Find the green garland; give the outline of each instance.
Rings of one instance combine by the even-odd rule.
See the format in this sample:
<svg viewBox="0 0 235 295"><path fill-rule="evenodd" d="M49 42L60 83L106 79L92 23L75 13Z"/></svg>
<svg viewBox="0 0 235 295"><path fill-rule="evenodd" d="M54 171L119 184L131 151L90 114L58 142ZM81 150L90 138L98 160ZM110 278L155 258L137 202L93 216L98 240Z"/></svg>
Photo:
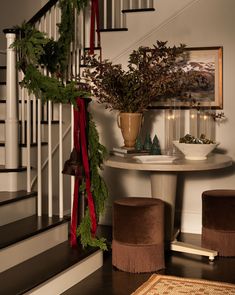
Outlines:
<svg viewBox="0 0 235 295"><path fill-rule="evenodd" d="M52 38L48 38L45 34L39 31L31 25L25 23L19 28L23 35L15 41L12 46L20 53L18 68L24 72L24 78L21 83L21 86L27 88L29 92L34 94L37 98L41 97L44 102L50 100L56 103L71 103L76 105L76 97L88 97L91 95L82 86L78 87L79 83L72 81L65 83L66 72L70 50L70 44L74 35L74 7L78 12L88 4L88 0L60 0L59 5L61 12L61 22L58 26L60 35L58 41L54 41ZM108 196L108 191L104 181L99 173L102 164L106 154L106 150L104 146L99 143L99 136L91 115L89 115L88 120L89 124L88 135L88 153L90 165L91 181L91 189L94 201L97 219L104 210L105 202ZM77 230L77 235L80 237L81 243L84 247L88 246L94 246L106 250L107 246L104 238L99 239L91 236L91 222L88 206L86 209L85 216L82 221ZM39 69L46 69L51 75L45 76ZM85 187L83 183L79 188L86 195Z"/></svg>
<svg viewBox="0 0 235 295"><path fill-rule="evenodd" d="M108 197L108 190L106 185L103 179L99 174L99 170L102 169L103 160L107 154L107 150L103 145L99 143L99 136L94 122L90 113L88 116L89 127L88 128L88 153L90 168L91 186L91 190L95 206L96 216L99 217L104 211L105 206L105 202ZM107 250L107 246L104 238L99 239L94 237L92 237L90 229L91 229L91 223L89 210L87 206L85 213L85 215L82 221L77 230L77 235L80 236L81 243L84 247L89 246L95 246L100 248L103 250ZM84 192L86 195L85 182L85 178L80 188L80 192Z"/></svg>
<svg viewBox="0 0 235 295"><path fill-rule="evenodd" d="M87 5L88 0L59 0L59 6L61 10L61 23L57 24L59 29L60 36L57 42L50 38L48 38L45 33L39 31L30 24L24 23L21 27L17 27L22 33L22 37L17 39L12 45L20 54L20 58L18 64L18 68L24 72L25 76L21 83L22 87L26 87L30 93L32 93L37 97L42 97L43 100L53 100L54 102L71 103L75 105L75 101L78 96L84 97L90 95L82 89L78 89L77 85L74 83L65 84L65 80L66 72L70 50L70 45L74 35L74 8L77 8L78 12ZM38 69L41 68L46 68L50 75L46 76Z"/></svg>

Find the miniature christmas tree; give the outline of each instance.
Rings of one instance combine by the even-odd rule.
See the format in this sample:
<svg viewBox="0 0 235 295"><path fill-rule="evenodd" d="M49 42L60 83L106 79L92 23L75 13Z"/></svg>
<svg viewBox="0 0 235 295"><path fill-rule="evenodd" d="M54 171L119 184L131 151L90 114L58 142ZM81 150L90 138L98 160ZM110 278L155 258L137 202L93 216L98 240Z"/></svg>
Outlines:
<svg viewBox="0 0 235 295"><path fill-rule="evenodd" d="M153 143L151 147L150 154L153 155L161 155L161 152L159 140L157 136L158 135L155 135L153 141Z"/></svg>
<svg viewBox="0 0 235 295"><path fill-rule="evenodd" d="M136 140L135 146L135 150L139 152L142 151L143 147L140 136L138 136Z"/></svg>
<svg viewBox="0 0 235 295"><path fill-rule="evenodd" d="M151 150L152 143L151 138L149 133L147 133L145 138L144 145L144 150L149 151Z"/></svg>

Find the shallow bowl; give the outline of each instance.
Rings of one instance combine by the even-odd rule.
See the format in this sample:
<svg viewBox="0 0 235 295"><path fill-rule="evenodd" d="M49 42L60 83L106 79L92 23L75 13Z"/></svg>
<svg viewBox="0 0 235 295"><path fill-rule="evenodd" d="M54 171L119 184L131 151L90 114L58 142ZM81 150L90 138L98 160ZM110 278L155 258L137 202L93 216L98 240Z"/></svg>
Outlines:
<svg viewBox="0 0 235 295"><path fill-rule="evenodd" d="M173 143L184 155L186 159L191 160L204 160L207 158L208 154L212 152L219 144L219 143L212 144L214 143L208 144L195 144L183 143L179 143L179 141L173 141Z"/></svg>

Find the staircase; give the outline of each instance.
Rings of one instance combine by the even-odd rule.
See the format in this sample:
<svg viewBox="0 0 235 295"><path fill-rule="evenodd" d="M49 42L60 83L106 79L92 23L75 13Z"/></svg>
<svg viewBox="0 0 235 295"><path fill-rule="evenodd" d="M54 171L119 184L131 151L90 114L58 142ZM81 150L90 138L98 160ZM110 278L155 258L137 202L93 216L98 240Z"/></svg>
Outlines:
<svg viewBox="0 0 235 295"><path fill-rule="evenodd" d="M84 249L80 246L74 249L70 247L68 239L69 235L70 217L74 180L61 174L64 158L67 157L73 145L73 139L70 135L73 129L73 107L66 105L54 105L50 102L42 106L40 99L28 94L26 90L18 87L18 83L22 78L22 73L17 73L17 79L13 89L8 89L13 83L9 80L7 72L15 68L14 57L14 52L10 52L13 63L0 65L0 226L0 295L31 294L60 294L89 275L103 265L103 254L101 250L93 248ZM101 20L101 32L126 31L126 14L132 12L153 11L153 1L110 1L104 0L100 2ZM71 79L82 71L85 65L80 62L80 57L89 47L89 23L86 18L89 14L87 10L76 16L76 24L82 24L82 36L76 35L76 39L71 47L71 58L68 70L68 78ZM52 0L47 3L30 21L40 30L48 32L48 23L55 27L58 20L58 1ZM16 118L17 124L13 132L6 132L9 128L5 126L13 117L8 117L13 107L13 113L20 115ZM50 35L54 30L56 35L51 37L58 38L56 30L49 29ZM100 47L96 40L95 49L101 52ZM6 30L7 34L14 34L13 30Z"/></svg>

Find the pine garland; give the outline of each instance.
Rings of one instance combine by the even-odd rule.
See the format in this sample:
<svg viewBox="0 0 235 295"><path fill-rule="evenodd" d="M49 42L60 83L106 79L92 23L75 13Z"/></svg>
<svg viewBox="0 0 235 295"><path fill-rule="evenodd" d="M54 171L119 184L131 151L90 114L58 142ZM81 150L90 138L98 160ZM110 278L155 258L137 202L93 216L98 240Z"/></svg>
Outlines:
<svg viewBox="0 0 235 295"><path fill-rule="evenodd" d="M108 190L106 185L103 179L99 174L99 170L102 169L103 160L107 154L107 150L99 141L99 136L94 122L90 113L88 116L89 127L88 125L88 153L90 168L91 186L91 190L95 206L96 215L98 218L103 213L105 206L105 202L108 197ZM87 206L84 218L78 228L77 232L77 236L79 236L82 244L85 248L88 245L98 247L103 250L107 250L106 242L104 238L100 238L92 237L90 229L91 229L91 223L89 209ZM85 181L85 179L80 187L80 192L85 192Z"/></svg>
<svg viewBox="0 0 235 295"><path fill-rule="evenodd" d="M22 38L18 38L12 45L20 54L20 59L18 63L18 68L24 72L25 76L21 84L28 89L29 93L33 93L37 97L42 97L43 100L52 100L55 102L71 103L76 105L76 96L85 97L89 94L82 89L78 89L77 85L74 83L65 84L65 78L70 50L70 45L73 39L74 33L74 10L76 7L78 12L88 4L88 0L60 0L59 5L61 12L61 21L58 25L60 36L57 42L50 38L48 38L45 33L39 31L31 25L24 22L21 27L17 27L22 33ZM38 68L46 68L51 75L45 76Z"/></svg>
<svg viewBox="0 0 235 295"><path fill-rule="evenodd" d="M89 0L60 0L59 5L61 12L61 22L58 26L60 35L58 41L55 41L29 24L24 23L19 28L23 35L15 41L12 46L20 53L18 68L24 72L24 78L21 82L21 86L27 88L29 93L33 93L36 97L46 101L50 100L56 103L73 103L76 107L76 97L89 97L90 93L85 92L84 87L78 87L78 83L72 81L65 83L66 72L70 50L70 45L74 35L74 9L76 8L78 12L87 6ZM90 166L91 189L94 201L97 219L104 210L105 202L108 196L108 191L104 181L99 173L102 164L106 154L106 150L104 146L99 143L99 136L91 115L88 115L89 128L88 131L88 154ZM81 243L84 247L88 246L94 246L106 250L107 246L104 238L99 239L91 235L91 222L88 206L82 221L77 230L77 235L80 237ZM79 189L86 194L85 187L85 182L84 180ZM46 69L50 75L46 76L38 69Z"/></svg>
<svg viewBox="0 0 235 295"><path fill-rule="evenodd" d="M89 246L94 247L98 247L103 250L107 250L107 247L105 238L100 238L100 239L93 237L92 236L90 230L91 226L91 222L90 217L89 210L87 207L83 220L80 225L77 231L77 235L80 236L81 244L85 247Z"/></svg>

